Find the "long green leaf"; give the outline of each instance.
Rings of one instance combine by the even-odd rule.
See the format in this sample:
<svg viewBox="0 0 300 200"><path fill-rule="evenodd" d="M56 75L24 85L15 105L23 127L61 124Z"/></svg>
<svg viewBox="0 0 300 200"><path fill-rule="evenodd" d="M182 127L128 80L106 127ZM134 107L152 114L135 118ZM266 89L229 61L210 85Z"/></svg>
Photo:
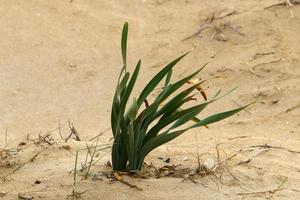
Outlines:
<svg viewBox="0 0 300 200"><path fill-rule="evenodd" d="M147 123L151 122L159 116L158 114L153 120L152 117L156 114L155 112L157 109L160 103L170 96L170 95L181 87L185 84L191 79L195 76L202 70L206 67L207 63L205 65L192 74L180 80L173 84L171 84L164 88L164 90L158 95L153 104L155 104L154 106L150 105L151 109L152 112L146 112L148 113L147 119L146 121L145 119L145 123ZM141 115L144 114L142 111Z"/></svg>
<svg viewBox="0 0 300 200"><path fill-rule="evenodd" d="M122 115L124 111L122 110L121 103L120 101L126 87L130 74L127 72L121 81L117 89L116 95L113 101L112 114L111 118L112 124L112 129L114 133L114 137L117 137L118 134L121 126Z"/></svg>
<svg viewBox="0 0 300 200"><path fill-rule="evenodd" d="M123 112L125 111L125 108L130 95L132 91L134 86L137 79L141 64L141 61L139 60L137 65L131 78L124 92L124 94L121 99L120 106L121 107Z"/></svg>
<svg viewBox="0 0 300 200"><path fill-rule="evenodd" d="M119 131L121 127L121 122L125 123L123 118L126 107L127 102L131 93L135 83L140 69L141 63L141 61L139 61L129 82L128 85L125 90L123 95L122 96L120 100L119 109L119 114L116 125L116 129L114 137L118 137ZM124 87L122 84L120 87ZM127 71L126 75L128 73Z"/></svg>
<svg viewBox="0 0 300 200"><path fill-rule="evenodd" d="M166 79L164 87L167 87L169 84L172 74L173 70L171 69L168 73L166 77Z"/></svg>
<svg viewBox="0 0 300 200"><path fill-rule="evenodd" d="M121 99L121 98L123 95L127 85L127 83L130 77L130 73L128 72L126 72L120 83L119 87L117 91L117 94L120 99Z"/></svg>
<svg viewBox="0 0 300 200"><path fill-rule="evenodd" d="M206 67L207 63L195 72L188 76L178 81L173 84L170 84L168 87L164 88L163 94L162 92L161 95L157 96L159 97L155 99L155 102L159 100L159 101L163 101L169 97L170 95L176 91L190 80Z"/></svg>
<svg viewBox="0 0 300 200"><path fill-rule="evenodd" d="M171 110L175 111L177 110L178 106L182 105L182 100L184 104L184 102L187 102L183 99L186 97L200 85L202 83L199 83L183 91L174 97L159 110L155 115L153 120L154 120L161 115L168 112L173 111ZM174 109L175 107L176 109Z"/></svg>
<svg viewBox="0 0 300 200"><path fill-rule="evenodd" d="M203 120L202 120L198 123L185 129L180 130L169 133L166 131L163 133L149 140L142 148L140 156L145 156L154 149L161 145L166 143L174 139L186 131L190 129L206 125L222 120L231 116L244 109L251 104L249 104L245 106L240 108L234 109L229 111L216 114L209 117Z"/></svg>
<svg viewBox="0 0 300 200"><path fill-rule="evenodd" d="M169 125L175 121L188 114L192 113L196 110L199 110L200 108L200 111L204 109L210 102L206 102L189 108L184 110L179 111L175 113L172 115L166 117L161 120L153 127L149 130L144 140L144 144L150 139L156 136L161 130ZM192 119L193 121L193 118Z"/></svg>
<svg viewBox="0 0 300 200"><path fill-rule="evenodd" d="M160 113L155 112L158 108L160 103L175 91L185 84L185 83L200 72L206 65L205 65L192 74L178 81L173 85L171 84L164 88L164 89L157 97L154 102L139 115L138 119L142 117L146 118L145 119L143 123L144 125L145 126L146 126L153 121L162 114L163 114L164 110L160 111ZM179 98L183 98L186 96L193 90L198 86L196 85L197 86L192 86L189 92L188 93L184 92L182 92L186 94L184 95L181 94L181 97L177 97L177 101ZM171 103L169 104L172 105L172 109L174 109L175 105Z"/></svg>
<svg viewBox="0 0 300 200"><path fill-rule="evenodd" d="M196 108L190 112L186 114L176 121L168 130L169 131L178 127L184 124L192 119L202 111L204 110L209 103L212 103L210 102L206 102L208 103L200 104L202 105Z"/></svg>
<svg viewBox="0 0 300 200"><path fill-rule="evenodd" d="M111 126L113 134L114 138L115 137L117 124L116 125L119 114L119 100L116 98L114 101L112 108L111 115Z"/></svg>
<svg viewBox="0 0 300 200"><path fill-rule="evenodd" d="M185 129L183 130L181 130L173 132L169 134L163 133L157 136L150 139L142 148L140 152L140 159L144 158L144 157L154 149L174 139L186 131Z"/></svg>
<svg viewBox="0 0 300 200"><path fill-rule="evenodd" d="M253 103L249 104L245 106L235 109L220 113L212 115L200 121L201 122L194 124L196 125L191 126L191 128L194 128L206 125L217 122L221 120L225 119L239 112L247 107Z"/></svg>
<svg viewBox="0 0 300 200"><path fill-rule="evenodd" d="M191 52L189 50L188 52L179 57L170 63L165 67L155 76L154 77L146 86L141 93L139 97L137 102L139 107L143 102L154 89L173 67L183 58L189 53Z"/></svg>
<svg viewBox="0 0 300 200"><path fill-rule="evenodd" d="M122 36L121 41L121 50L123 62L124 68L125 66L125 70L126 72L127 60L127 44L128 28L128 22L126 22L123 26Z"/></svg>
<svg viewBox="0 0 300 200"><path fill-rule="evenodd" d="M128 128L128 143L126 144L127 146L128 156L129 160L130 168L134 168L134 167L136 164L136 155L137 149L134 147L136 147L135 143L139 141L136 140L135 133L135 127L134 129L135 124L135 120L138 110L136 99L134 99L133 102L131 112L129 113L130 123L129 127Z"/></svg>

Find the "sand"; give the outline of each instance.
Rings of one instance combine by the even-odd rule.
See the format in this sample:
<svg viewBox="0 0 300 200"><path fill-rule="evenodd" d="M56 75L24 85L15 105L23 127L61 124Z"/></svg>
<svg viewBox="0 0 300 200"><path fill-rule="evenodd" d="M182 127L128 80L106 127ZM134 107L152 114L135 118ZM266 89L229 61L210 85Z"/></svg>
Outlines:
<svg viewBox="0 0 300 200"><path fill-rule="evenodd" d="M146 84L150 77L170 61L189 49L195 48L174 70L174 79L179 78L194 71L204 64L209 63L199 77L207 80L204 85L207 95L211 96L219 89L227 91L238 85L238 90L207 109L201 116L255 102L253 106L235 116L216 124L190 131L170 143L159 148L147 157L146 162L152 163L158 168L168 165L179 165L183 168L197 169L197 136L200 158L211 157L216 158L216 145L219 150L221 164L213 174L195 177L196 184L184 177L139 178L125 177L127 181L140 187L142 191L104 177L85 179L78 173L76 189L79 198L88 199L298 199L300 195L300 66L300 36L300 5L288 7L277 0L228 1L180 0L112 0L108 1L84 0L32 0L22 1L1 1L0 34L0 78L1 82L0 97L1 101L0 144L2 155L0 159L0 177L15 171L0 182L0 199L37 199L72 199L74 161L76 149L85 147L85 142L110 126L110 108L117 77L121 67L120 38L122 25L125 21L129 22L128 62L132 69L138 59L142 59L142 70L135 94ZM82 141L71 139L66 143L61 139L57 128L60 121L61 133L65 138L70 132L68 125L69 120L73 123ZM99 173L110 158L108 149L96 155L101 159L92 169L93 173ZM100 138L99 144L108 143L112 133L108 129ZM38 135L44 135L48 132L52 138L49 143L38 139ZM85 160L85 152L80 152L78 166ZM170 163L163 162L170 157Z"/></svg>

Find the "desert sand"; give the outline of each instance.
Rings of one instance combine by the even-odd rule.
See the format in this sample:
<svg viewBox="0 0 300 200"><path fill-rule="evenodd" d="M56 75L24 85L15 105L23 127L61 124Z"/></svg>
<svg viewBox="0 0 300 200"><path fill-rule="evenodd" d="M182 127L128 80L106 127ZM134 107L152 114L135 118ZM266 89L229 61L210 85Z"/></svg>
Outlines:
<svg viewBox="0 0 300 200"><path fill-rule="evenodd" d="M300 193L300 22L300 4L287 6L285 0L220 1L188 0L114 0L107 1L87 0L52 0L2 1L0 5L0 64L1 96L0 113L0 199L166 199L300 199ZM103 131L98 144L110 143L110 110L117 78L122 65L120 42L122 26L125 21L129 21L128 62L131 70L138 60L142 58L142 68L135 94L166 64L184 52L195 48L174 70L174 77L178 78L191 73L208 62L207 66L198 77L207 80L203 86L208 96L212 96L217 90L227 91L237 86L237 90L222 100L211 105L201 116L238 107L253 102L257 103L238 114L219 123L190 131L170 143L158 148L147 157L146 162L160 168L166 165L192 169L198 168L197 151L201 160L210 157L216 160L218 151L220 164L211 174L197 175L191 179L188 174L172 176L141 178L124 176L126 181L137 186L140 190L109 178L101 173L110 159L110 149L99 151L96 156L100 160L90 169L93 174L86 179L78 172L76 183L77 196L72 196L75 153L79 148L84 148L90 139ZM63 139L70 133L68 120L73 123L81 141L71 138L65 143ZM84 161L86 153L82 150L78 157L78 170ZM165 162L169 157L170 163Z"/></svg>

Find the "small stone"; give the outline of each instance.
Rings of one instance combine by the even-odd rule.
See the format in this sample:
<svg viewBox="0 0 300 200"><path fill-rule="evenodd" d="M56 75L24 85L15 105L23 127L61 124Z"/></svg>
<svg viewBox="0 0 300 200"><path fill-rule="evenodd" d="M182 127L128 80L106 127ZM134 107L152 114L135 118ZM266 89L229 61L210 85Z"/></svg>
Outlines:
<svg viewBox="0 0 300 200"><path fill-rule="evenodd" d="M1 191L0 193L0 197L4 197L7 193L8 192Z"/></svg>
<svg viewBox="0 0 300 200"><path fill-rule="evenodd" d="M211 172L212 171L216 168L217 164L215 160L211 158L209 158L205 160L202 165L206 170Z"/></svg>
<svg viewBox="0 0 300 200"><path fill-rule="evenodd" d="M186 161L188 160L188 157L182 157L184 158L181 160Z"/></svg>
<svg viewBox="0 0 300 200"><path fill-rule="evenodd" d="M166 176L170 175L170 172L168 171L164 171L164 176Z"/></svg>
<svg viewBox="0 0 300 200"><path fill-rule="evenodd" d="M218 40L216 41L221 41L226 42L227 40L226 36L225 35L221 33L218 33L214 35L213 39Z"/></svg>
<svg viewBox="0 0 300 200"><path fill-rule="evenodd" d="M300 2L300 0L290 0L288 1L292 4L299 4Z"/></svg>

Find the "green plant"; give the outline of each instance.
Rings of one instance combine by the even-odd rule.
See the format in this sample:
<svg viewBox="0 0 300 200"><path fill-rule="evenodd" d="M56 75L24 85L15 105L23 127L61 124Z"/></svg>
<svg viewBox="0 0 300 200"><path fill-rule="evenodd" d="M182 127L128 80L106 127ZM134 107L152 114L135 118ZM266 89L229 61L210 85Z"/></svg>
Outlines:
<svg viewBox="0 0 300 200"><path fill-rule="evenodd" d="M113 101L111 116L111 124L114 140L112 148L112 163L113 169L118 171L137 170L141 169L145 158L152 150L174 139L188 130L194 128L202 126L222 120L244 109L246 106L232 110L213 115L201 120L195 117L210 104L228 94L220 96L221 91L218 91L211 99L199 104L184 109L180 108L187 102L193 99L194 95L192 92L199 88L201 83L196 84L182 91L175 95L178 90L200 72L205 67L203 67L192 74L174 83L170 83L173 67L184 57L190 52L187 52L170 63L155 75L142 91L137 99L134 98L132 104L128 107L128 102L139 73L141 65L141 61L139 60L132 75L127 71L127 61L126 57L128 28L128 23L124 23L121 42L121 49L123 61L123 66L118 79L118 82ZM150 105L146 99L149 95L163 79L165 79L164 86L161 91ZM192 119L195 123L184 128L180 128ZM144 109L141 108L144 101L146 105ZM168 98L172 94L173 98ZM163 106L161 102L166 102Z"/></svg>

